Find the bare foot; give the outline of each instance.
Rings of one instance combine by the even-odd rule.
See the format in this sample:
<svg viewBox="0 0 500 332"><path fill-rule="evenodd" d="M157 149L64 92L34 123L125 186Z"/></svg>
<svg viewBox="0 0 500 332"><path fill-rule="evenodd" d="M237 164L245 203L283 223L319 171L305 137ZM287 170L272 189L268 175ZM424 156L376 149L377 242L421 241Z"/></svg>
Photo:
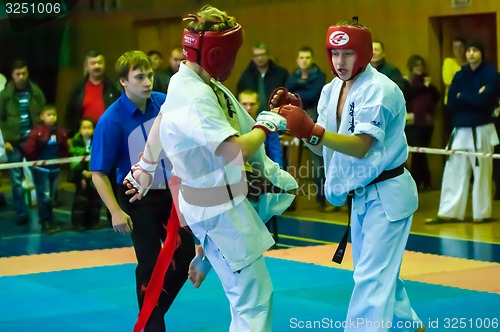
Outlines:
<svg viewBox="0 0 500 332"><path fill-rule="evenodd" d="M200 272L191 264L189 268L188 274L188 278L195 288L199 288L206 277L206 275Z"/></svg>
<svg viewBox="0 0 500 332"><path fill-rule="evenodd" d="M199 288L204 280L205 280L206 276L211 269L212 268L210 262L204 256L204 252L202 246L196 246L196 255L190 264L188 272L188 278L191 282L195 288Z"/></svg>

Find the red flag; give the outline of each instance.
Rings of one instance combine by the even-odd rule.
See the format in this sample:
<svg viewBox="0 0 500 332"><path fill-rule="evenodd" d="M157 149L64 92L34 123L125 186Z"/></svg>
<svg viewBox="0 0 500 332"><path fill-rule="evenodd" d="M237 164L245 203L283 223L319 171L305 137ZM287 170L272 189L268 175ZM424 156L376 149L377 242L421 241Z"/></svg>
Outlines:
<svg viewBox="0 0 500 332"><path fill-rule="evenodd" d="M169 186L172 194L173 202L169 219L166 228L167 234L166 239L160 252L149 283L145 290L145 294L143 304L133 331L136 332L141 332L144 328L153 310L157 304L160 295L163 289L164 278L167 270L171 262L179 241L178 234L180 227L179 217L176 211L176 207L178 204L178 199L180 180L178 177L172 176L169 181Z"/></svg>

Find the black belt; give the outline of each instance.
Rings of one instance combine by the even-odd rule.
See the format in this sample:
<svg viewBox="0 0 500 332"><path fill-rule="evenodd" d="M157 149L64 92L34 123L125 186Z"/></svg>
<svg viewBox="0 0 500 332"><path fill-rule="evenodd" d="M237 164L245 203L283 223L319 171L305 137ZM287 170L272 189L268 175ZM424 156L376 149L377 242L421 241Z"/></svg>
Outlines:
<svg viewBox="0 0 500 332"><path fill-rule="evenodd" d="M350 229L351 216L352 202L355 190L353 190L348 193L347 201L348 209L348 221L347 228L333 256L332 261L341 264L345 251L348 240L348 237ZM367 185L368 186L396 177L404 173L404 165L401 165L398 167L390 170L384 171L376 178Z"/></svg>
<svg viewBox="0 0 500 332"><path fill-rule="evenodd" d="M469 128L471 128L473 143L474 152L477 152L477 126L474 126ZM445 148L447 150L451 150L451 147L455 137L455 130L456 128L455 127L451 134L450 138ZM477 157L473 157L475 161L475 166L479 166L479 158ZM447 158L448 158L447 161L450 157L450 154Z"/></svg>

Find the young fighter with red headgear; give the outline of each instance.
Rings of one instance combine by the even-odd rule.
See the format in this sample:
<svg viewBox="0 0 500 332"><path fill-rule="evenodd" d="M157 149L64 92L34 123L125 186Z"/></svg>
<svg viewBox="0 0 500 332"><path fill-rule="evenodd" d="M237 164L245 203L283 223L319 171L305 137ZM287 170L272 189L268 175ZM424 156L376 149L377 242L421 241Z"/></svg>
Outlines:
<svg viewBox="0 0 500 332"><path fill-rule="evenodd" d="M332 205L342 206L350 195L352 202L351 215L352 221L351 234L355 284L348 311L345 331L377 332L397 329L404 331L425 331L422 323L411 307L403 283L399 278L399 272L412 221L413 214L418 204L416 185L408 171L403 166L408 154L408 148L404 132L406 111L404 97L398 86L385 76L373 69L369 63L372 56L372 40L370 31L359 24L356 18L328 28L326 38L326 50L331 69L337 77L323 88L318 105L319 118L316 125L301 108L290 104L292 102L296 104L297 98L282 88L271 97L271 105L279 108L279 114L287 118L287 129L295 136L304 140L315 154L323 155L326 175L325 194ZM348 236L347 232L335 255L333 261L341 262Z"/></svg>
<svg viewBox="0 0 500 332"><path fill-rule="evenodd" d="M172 173L180 178L178 204L183 217L203 248L193 262L189 278L197 287L211 265L219 277L230 304L232 319L229 331L271 331L272 283L262 254L273 245L274 241L264 224L271 216L282 213L293 202L294 196L285 191L297 188L297 184L291 175L282 170L266 156L263 144L267 134L286 129L286 120L274 112L262 112L255 121L249 116L229 90L220 83L228 78L233 68L238 50L243 41L243 29L233 18L213 6L203 6L198 13L187 18L188 26L184 31L183 40L184 53L187 61L181 63L179 71L171 79L167 98L151 130L141 162L133 166L128 177L130 192L135 194L130 200L141 199L146 192L162 146L173 166ZM247 185L247 175L252 173L255 180L259 175L266 178L265 186ZM170 185L172 192L177 188Z"/></svg>

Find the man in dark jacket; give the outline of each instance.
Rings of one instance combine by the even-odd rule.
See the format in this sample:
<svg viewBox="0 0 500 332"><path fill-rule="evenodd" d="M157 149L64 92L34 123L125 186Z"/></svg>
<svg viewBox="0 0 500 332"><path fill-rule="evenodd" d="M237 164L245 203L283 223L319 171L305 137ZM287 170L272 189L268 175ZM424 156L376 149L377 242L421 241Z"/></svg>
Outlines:
<svg viewBox="0 0 500 332"><path fill-rule="evenodd" d="M272 59L270 61L268 45L260 43L253 46L253 59L242 74L238 82L236 95L239 95L242 91L247 90L255 91L258 93L260 106L259 113L268 109L268 100L272 91L278 87L284 86L288 76L288 71L284 67L278 66Z"/></svg>
<svg viewBox="0 0 500 332"><path fill-rule="evenodd" d="M65 118L65 126L70 138L79 130L80 119L84 118L89 118L97 122L100 117L104 112L120 95L117 85L104 74L105 70L105 58L100 52L94 51L89 51L84 58L84 66L86 74L82 79L77 82L69 98Z"/></svg>
<svg viewBox="0 0 500 332"><path fill-rule="evenodd" d="M286 82L285 87L292 93L300 95L302 102L303 108L316 123L318 117L317 104L323 87L326 83L326 76L315 63L313 50L309 47L302 47L298 52L297 61L298 67L289 76ZM325 178L323 160L321 156L311 153L311 157L314 169L313 176L316 187L316 198L317 208L323 212L330 212L334 210L333 206L327 204L324 193L324 184Z"/></svg>
<svg viewBox="0 0 500 332"><path fill-rule="evenodd" d="M370 63L376 70L385 75L398 85L401 90L405 96L406 100L409 87L408 81L404 79L399 69L393 65L386 62L384 47L383 43L379 41L375 41L372 43L373 51L373 56Z"/></svg>
<svg viewBox="0 0 500 332"><path fill-rule="evenodd" d="M13 63L12 70L12 79L0 94L0 125L5 143L5 148L9 163L18 162L22 161L22 152L27 138L35 122L39 120L42 109L47 101L42 91L36 84L29 80L28 66L23 60L18 60ZM23 176L23 172L21 168L9 169L9 174L12 187L13 202L17 212L17 223L20 225L28 224L29 220L28 213L28 208L24 198L22 184Z"/></svg>

